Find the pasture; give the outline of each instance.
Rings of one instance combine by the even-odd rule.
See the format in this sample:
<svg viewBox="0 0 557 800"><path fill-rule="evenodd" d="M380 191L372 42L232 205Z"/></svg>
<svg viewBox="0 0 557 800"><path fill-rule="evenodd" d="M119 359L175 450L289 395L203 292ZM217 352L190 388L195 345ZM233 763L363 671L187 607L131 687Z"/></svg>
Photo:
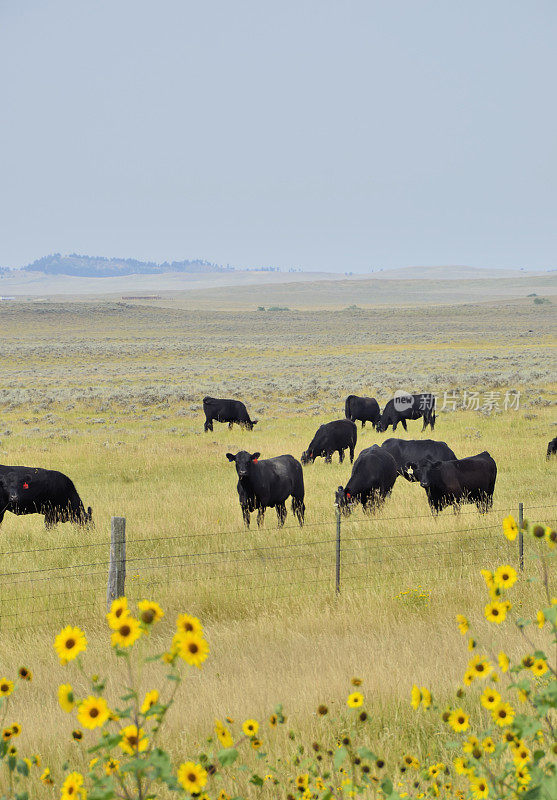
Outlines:
<svg viewBox="0 0 557 800"><path fill-rule="evenodd" d="M554 314L527 301L437 307L427 316L422 309L350 309L271 312L195 311L95 302L9 305L2 309L0 462L57 468L72 477L85 505L92 505L96 528L82 530L67 524L45 532L41 516L6 517L0 532L2 671L12 672L25 663L35 674L19 716L29 746L53 762L72 752L71 723L58 707L52 685L67 680L52 651L52 638L63 624L82 624L89 640L88 669L107 672L108 633L104 621L110 516L127 517L128 597L157 599L167 612L166 632L180 610L199 615L206 627L212 653L201 674L193 676L170 721L169 750L182 756L211 729L213 717L265 718L277 702L283 702L291 726L312 732L318 702L343 703L351 675L363 677L375 738L388 757L406 745L419 753L442 747L412 726L408 700L411 683L428 684L435 675L437 691L449 693L460 676L466 651L453 621L457 612L469 613L487 635L488 627L479 617L480 568L517 563L518 547L502 538L500 520L522 501L528 518L556 524L555 462L545 461L547 442L555 435ZM342 525L342 592L335 597L335 489L348 480L351 464L317 462L304 468L307 524L300 530L289 511L284 530L277 529L275 510L268 509L263 527L244 530L236 490L236 471L224 455L244 448L268 456L291 452L298 459L320 423L343 416L345 396L351 392L376 396L381 406L397 388L438 391L521 391L520 410L493 412L459 410L439 413L433 438L446 441L461 458L487 449L499 465L493 513L480 517L472 505L432 518L422 489L399 478L382 512L367 518L359 508ZM203 395L242 398L259 423L253 433L215 423L214 433L203 433ZM356 452L391 435L359 428ZM420 439L421 421L416 421L395 436ZM525 581L518 590L525 608L530 606L531 587ZM54 718L60 734L54 741L49 733ZM526 575L532 568L526 551Z"/></svg>

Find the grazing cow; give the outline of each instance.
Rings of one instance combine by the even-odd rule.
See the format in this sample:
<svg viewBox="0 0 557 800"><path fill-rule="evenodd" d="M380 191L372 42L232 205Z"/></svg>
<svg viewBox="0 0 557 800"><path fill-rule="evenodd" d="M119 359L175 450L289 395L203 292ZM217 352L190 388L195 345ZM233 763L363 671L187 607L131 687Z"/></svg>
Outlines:
<svg viewBox="0 0 557 800"><path fill-rule="evenodd" d="M58 471L21 466L8 466L0 465L0 525L7 510L16 515L43 514L45 525L48 529L57 523L70 521L82 525L92 522L92 508L85 509L72 481L64 474Z"/></svg>
<svg viewBox="0 0 557 800"><path fill-rule="evenodd" d="M387 402L376 428L378 432L385 432L391 424L395 432L399 421L407 432L406 420L413 420L423 417L422 431L429 425L433 432L435 424L435 396L430 393L424 393L413 395L403 393Z"/></svg>
<svg viewBox="0 0 557 800"><path fill-rule="evenodd" d="M433 461L447 461L456 459L456 455L445 442L440 442L429 439L421 440L406 440L394 438L389 438L382 443L381 447L391 454L396 461L398 474L410 482L418 482L415 471L426 459Z"/></svg>
<svg viewBox="0 0 557 800"><path fill-rule="evenodd" d="M339 486L336 495L336 502L342 510L343 514L348 515L353 504L361 501L364 512L369 513L376 509L380 508L391 492L397 477L397 466L393 457L385 450L377 445L362 450L353 466L351 477L345 487Z"/></svg>
<svg viewBox="0 0 557 800"><path fill-rule="evenodd" d="M292 511L297 518L300 526L303 526L305 509L303 472L301 464L291 455L284 455L259 461L260 452L251 454L246 451L240 451L235 455L231 453L226 454L227 460L235 462L239 479L237 489L245 525L249 528L250 520L250 512L257 510L257 523L259 527L263 523L266 507L276 507L279 527L283 526L287 514L285 502L292 495Z"/></svg>
<svg viewBox="0 0 557 800"><path fill-rule="evenodd" d="M492 507L497 471L496 463L489 453L485 451L477 455L466 458L446 461L425 461L415 470L421 485L425 490L432 513L436 515L445 507L453 505L455 513L460 510L461 503L476 503L479 513L485 513Z"/></svg>
<svg viewBox="0 0 557 800"><path fill-rule="evenodd" d="M354 451L357 440L357 426L350 420L344 419L334 421L321 425L314 436L307 450L302 454L301 459L302 464L312 463L318 457L324 456L326 463L331 463L333 452L338 451L341 464L344 459L344 450L349 448L351 464L354 458Z"/></svg>
<svg viewBox="0 0 557 800"><path fill-rule="evenodd" d="M370 421L375 429L381 415L379 406L377 402L374 398L366 397L360 397L353 395L346 397L345 406L345 414L346 418L354 422L357 420L361 420L361 427L364 428L366 421Z"/></svg>
<svg viewBox="0 0 557 800"><path fill-rule="evenodd" d="M556 437L550 441L548 445L547 450L546 459L549 460L551 455L557 455L557 437Z"/></svg>
<svg viewBox="0 0 557 800"><path fill-rule="evenodd" d="M218 399L207 396L203 398L203 408L206 418L204 426L204 432L213 431L213 420L224 423L228 423L230 430L235 422L251 431L258 420L251 420L244 403L240 401L232 399Z"/></svg>

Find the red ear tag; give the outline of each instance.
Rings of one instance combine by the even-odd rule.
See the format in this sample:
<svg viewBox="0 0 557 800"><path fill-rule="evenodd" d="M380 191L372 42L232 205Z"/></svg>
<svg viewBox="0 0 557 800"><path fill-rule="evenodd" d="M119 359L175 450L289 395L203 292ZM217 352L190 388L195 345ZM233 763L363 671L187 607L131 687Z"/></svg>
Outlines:
<svg viewBox="0 0 557 800"><path fill-rule="evenodd" d="M348 492L346 492L346 497L349 498L351 497L351 494Z"/></svg>
<svg viewBox="0 0 557 800"><path fill-rule="evenodd" d="M258 459L253 459L253 463L258 463Z"/></svg>
<svg viewBox="0 0 557 800"><path fill-rule="evenodd" d="M23 485L23 489L27 489L29 488L29 484L26 482L24 482Z"/></svg>

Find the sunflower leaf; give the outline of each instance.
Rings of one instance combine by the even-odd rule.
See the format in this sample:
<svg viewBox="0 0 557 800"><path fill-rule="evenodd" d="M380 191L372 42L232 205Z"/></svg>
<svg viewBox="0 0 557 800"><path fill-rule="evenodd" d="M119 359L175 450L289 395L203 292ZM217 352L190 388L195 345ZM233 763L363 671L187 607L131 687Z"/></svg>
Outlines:
<svg viewBox="0 0 557 800"><path fill-rule="evenodd" d="M234 748L227 748L220 751L217 756L220 762L224 766L230 766L235 762L238 757L238 751Z"/></svg>
<svg viewBox="0 0 557 800"><path fill-rule="evenodd" d="M344 747L342 747L337 749L335 753L333 758L333 762L335 769L338 769L347 757L348 753L347 749Z"/></svg>

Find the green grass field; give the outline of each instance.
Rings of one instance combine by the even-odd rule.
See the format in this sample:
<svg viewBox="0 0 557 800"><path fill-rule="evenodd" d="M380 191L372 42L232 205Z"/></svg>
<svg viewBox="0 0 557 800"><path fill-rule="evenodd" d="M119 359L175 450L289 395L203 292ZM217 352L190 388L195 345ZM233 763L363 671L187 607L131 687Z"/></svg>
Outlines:
<svg viewBox="0 0 557 800"><path fill-rule="evenodd" d="M268 313L199 312L96 303L21 305L3 309L0 461L62 470L73 479L85 504L93 507L96 528L81 530L67 524L46 532L39 516L6 516L0 532L2 670L10 675L23 663L35 673L18 718L24 727L25 745L52 763L75 751L69 718L58 709L55 688L68 678L52 651L53 638L63 624L82 624L89 640L88 670L109 673L109 692L116 682L117 659L107 658L108 632L104 621L110 517L119 514L127 519L127 593L131 599L156 598L167 612L159 637L166 636L180 610L200 616L206 627L212 653L202 672L194 675L170 719L168 749L183 758L211 727L214 716L265 718L277 702L284 702L291 726L312 732L318 701L342 705L352 673L363 677L376 739L389 757L406 745L424 753L439 746L412 726L407 696L412 683L429 684L435 675L438 694L452 691L467 655L453 621L459 611L472 615L483 634L494 635L481 619L479 568L518 562L518 546L502 538L500 520L523 502L527 517L554 525L557 518L556 463L544 460L547 443L555 434L554 342L551 315L522 300L518 305L438 306L434 326L421 309L405 309L403 318L386 310L281 312L269 323ZM244 448L266 457L289 452L299 458L320 423L342 417L346 393L374 394L382 404L398 389L522 391L520 410L489 414L462 410L439 414L433 438L446 441L461 457L488 450L499 466L493 513L480 517L472 505L431 518L423 489L399 478L381 513L367 518L360 509L342 523L341 595L335 596L335 488L349 479L350 462L306 466L306 526L300 530L289 511L285 529L278 530L274 510L268 510L263 528L244 530L236 490L236 472L224 455ZM202 395L243 397L260 421L253 433L215 423L215 432L203 434ZM359 430L358 451L393 434L376 434L370 427ZM525 610L532 604L532 587L523 579L518 591ZM405 438L421 438L421 423L411 422ZM532 575L532 563L526 550L525 577Z"/></svg>

